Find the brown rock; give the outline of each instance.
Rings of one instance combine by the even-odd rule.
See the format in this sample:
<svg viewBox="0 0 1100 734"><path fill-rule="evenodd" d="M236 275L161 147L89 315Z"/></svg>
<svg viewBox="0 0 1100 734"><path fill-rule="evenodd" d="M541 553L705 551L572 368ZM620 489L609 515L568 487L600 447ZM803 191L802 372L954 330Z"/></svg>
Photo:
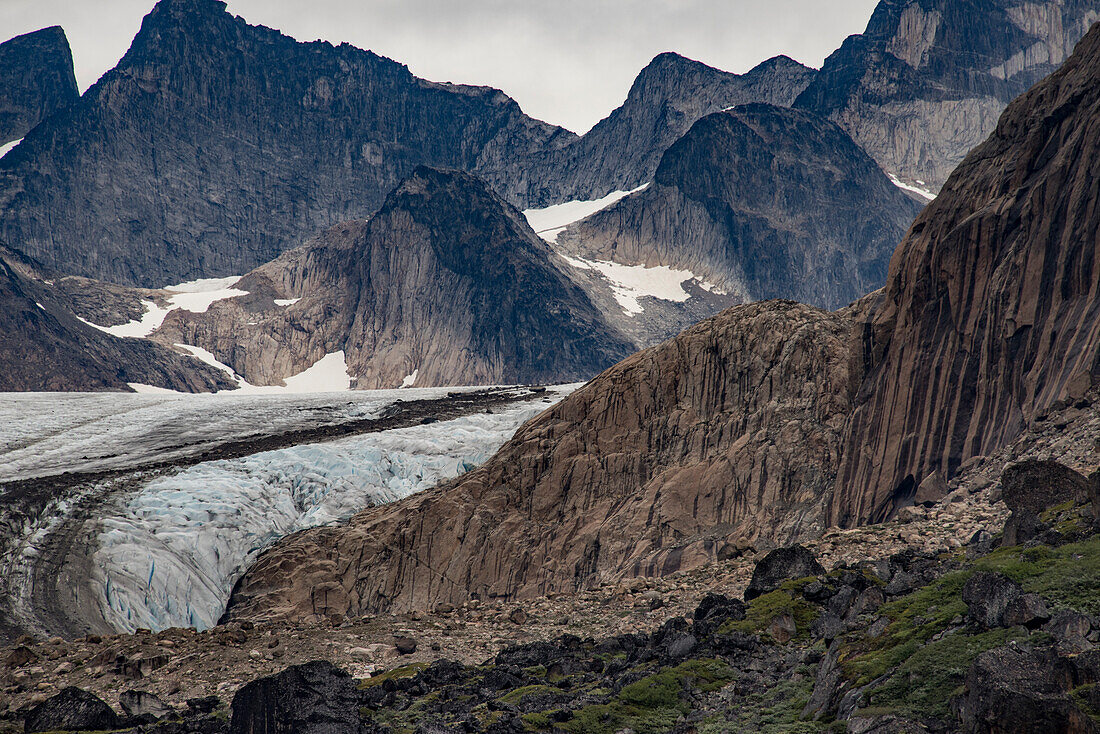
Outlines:
<svg viewBox="0 0 1100 734"><path fill-rule="evenodd" d="M41 658L29 648L24 645L21 645L11 650L4 663L10 668L18 668L36 662Z"/></svg>
<svg viewBox="0 0 1100 734"><path fill-rule="evenodd" d="M230 617L275 616L310 619L322 605L315 590L332 578L336 588L326 586L324 604L361 614L387 609L398 611L464 601L472 593L530 598L625 577L661 575L714 560L720 548L765 537L782 544L821 523L823 498L834 476L844 418L849 411L848 311L834 313L778 300L735 308L700 324L671 341L630 357L527 425L489 463L454 482L358 516L349 526L299 533L265 554L239 584L229 610Z"/></svg>
<svg viewBox="0 0 1100 734"><path fill-rule="evenodd" d="M917 489L913 502L919 505L931 505L937 503L948 494L948 487L940 472L934 471L923 480Z"/></svg>
<svg viewBox="0 0 1100 734"><path fill-rule="evenodd" d="M394 645L397 651L402 655L409 655L416 652L418 645L417 641L409 637L401 636L394 636Z"/></svg>
<svg viewBox="0 0 1100 734"><path fill-rule="evenodd" d="M847 448L830 507L830 521L848 526L886 518L923 477L936 470L949 477L966 458L991 453L1019 435L1029 418L1100 378L1100 319L1096 318L1100 277L1100 210L1095 205L1095 164L1100 155L1100 139L1092 133L1100 111L1100 30L1093 27L1061 69L1007 107L993 135L967 157L914 224L894 255L882 304L862 325L861 358L865 371L860 394L867 397L854 411L846 441Z"/></svg>

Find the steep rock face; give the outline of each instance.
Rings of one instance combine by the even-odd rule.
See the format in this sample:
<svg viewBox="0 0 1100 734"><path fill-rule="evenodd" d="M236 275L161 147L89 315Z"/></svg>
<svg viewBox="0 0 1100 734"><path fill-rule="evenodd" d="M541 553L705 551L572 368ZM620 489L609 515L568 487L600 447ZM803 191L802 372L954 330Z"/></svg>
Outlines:
<svg viewBox="0 0 1100 734"><path fill-rule="evenodd" d="M652 186L575 225L557 238L562 249L591 259L687 269L750 301L782 297L830 308L841 307L884 284L889 257L921 207L890 182L874 162L836 125L812 114L765 104L751 104L705 117L664 153Z"/></svg>
<svg viewBox="0 0 1100 734"><path fill-rule="evenodd" d="M964 160L933 203L921 214L894 256L882 306L862 327L865 376L846 442L848 447L830 512L833 523L849 525L884 517L934 470L949 476L966 458L991 453L1019 433L1028 421L1057 402L1082 396L1100 376L1100 129L1100 25L1088 33L1064 67L1007 108L992 136Z"/></svg>
<svg viewBox="0 0 1100 734"><path fill-rule="evenodd" d="M733 308L666 343L630 357L527 425L487 464L460 479L397 504L364 512L344 528L327 528L295 535L261 558L239 584L229 607L230 618L284 616L303 618L335 612L354 614L425 607L437 602L465 600L468 595L522 597L581 588L617 577L660 574L694 566L740 545L766 539L785 541L820 528L825 496L839 459L840 438L849 405L849 313L834 314L791 302L778 301Z"/></svg>
<svg viewBox="0 0 1100 734"><path fill-rule="evenodd" d="M420 163L486 172L498 180L523 179L522 162L534 151L567 144L575 135L524 116L515 102L497 90L425 82L398 63L346 45L303 43L230 15L217 0L163 0L148 14L127 55L73 106L34 131L0 168L0 239L19 244L28 255L63 272L132 285L153 286L244 272L274 258L322 229L373 213L389 192Z"/></svg>
<svg viewBox="0 0 1100 734"><path fill-rule="evenodd" d="M783 55L764 62L742 76L722 71L673 53L665 53L658 56L638 75L623 104L581 138L562 148L539 156L536 163L542 175L532 178L526 197L530 206L543 206L563 200L594 200L616 190L629 191L651 180L664 151L702 117L729 107L759 101L788 107L811 81L816 72Z"/></svg>
<svg viewBox="0 0 1100 734"><path fill-rule="evenodd" d="M358 388L397 387L414 372L416 386L566 382L589 378L633 351L633 345L605 321L586 294L558 267L564 265L530 229L522 215L468 173L420 168L390 195L383 208L368 222L349 222L333 228L313 242L247 275L238 286L251 295L217 303L204 314L173 311L155 337L161 341L198 345L210 351L253 383L270 384L308 367L328 353L344 350L349 372Z"/></svg>
<svg viewBox="0 0 1100 734"><path fill-rule="evenodd" d="M990 134L1006 104L1056 68L1070 55L1075 44L1100 16L1100 6L1091 0L1051 0L1023 3L1012 0L882 0L863 34L850 37L827 59L820 73L794 104L834 120L887 171L910 183L919 182L937 190L964 156Z"/></svg>
<svg viewBox="0 0 1100 734"><path fill-rule="evenodd" d="M69 306L69 298L42 278L17 254L0 248L0 391L74 391L131 390L127 383L138 383L189 392L207 392L236 386L221 373L194 359L145 340L116 338L98 330L77 318Z"/></svg>
<svg viewBox="0 0 1100 734"><path fill-rule="evenodd" d="M74 73L72 54L63 28L52 27L17 37L0 44L0 146L19 139L46 117L76 101L79 93Z"/></svg>

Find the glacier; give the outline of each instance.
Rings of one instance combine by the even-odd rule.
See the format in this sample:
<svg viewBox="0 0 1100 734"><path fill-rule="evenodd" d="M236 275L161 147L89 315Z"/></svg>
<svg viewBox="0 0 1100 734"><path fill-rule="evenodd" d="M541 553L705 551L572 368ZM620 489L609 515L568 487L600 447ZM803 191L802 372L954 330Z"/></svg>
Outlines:
<svg viewBox="0 0 1100 734"><path fill-rule="evenodd" d="M221 618L234 585L258 554L291 532L341 522L367 507L398 500L473 469L492 455L522 425L578 386L551 388L542 398L452 420L261 453L244 458L201 463L172 475L155 478L105 511L100 521L91 584L106 622L119 631L176 627L210 628Z"/></svg>

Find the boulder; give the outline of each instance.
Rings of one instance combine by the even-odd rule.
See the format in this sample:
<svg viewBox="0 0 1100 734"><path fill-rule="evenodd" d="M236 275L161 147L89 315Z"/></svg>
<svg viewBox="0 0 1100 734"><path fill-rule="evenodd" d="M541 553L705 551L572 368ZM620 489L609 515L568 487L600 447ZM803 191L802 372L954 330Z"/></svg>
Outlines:
<svg viewBox="0 0 1100 734"><path fill-rule="evenodd" d="M418 645L417 641L412 638L404 636L394 636L394 645L400 655L409 655L416 652Z"/></svg>
<svg viewBox="0 0 1100 734"><path fill-rule="evenodd" d="M946 497L948 494L948 485L939 471L934 471L926 477L917 488L914 498L914 504L930 506L935 504Z"/></svg>
<svg viewBox="0 0 1100 734"><path fill-rule="evenodd" d="M964 586L962 594L963 600L968 606L968 616L971 622L981 627L989 629L1003 626L1005 622L1005 614L1010 604L1023 596L1023 590L1018 584L1002 574L980 571L970 578Z"/></svg>
<svg viewBox="0 0 1100 734"><path fill-rule="evenodd" d="M1001 480L1004 501L1012 513L1005 527L1003 545L1010 546L1024 543L1038 535L1044 528L1038 515L1048 508L1068 501L1083 502L1089 497L1089 480L1077 472L1051 460L1027 460L1010 466L1004 470Z"/></svg>
<svg viewBox="0 0 1100 734"><path fill-rule="evenodd" d="M76 687L67 687L56 695L34 707L24 718L24 731L28 733L58 731L96 731L116 729L119 725L118 717L108 704L93 694Z"/></svg>
<svg viewBox="0 0 1100 734"><path fill-rule="evenodd" d="M767 554L755 567L751 581L744 594L745 600L749 601L779 588L784 581L826 574L825 570L810 551L798 544L789 547L779 548Z"/></svg>
<svg viewBox="0 0 1100 734"><path fill-rule="evenodd" d="M174 714L174 709L165 703L157 696L149 692L138 690L131 690L120 693L119 704L125 714L131 717L150 717L155 720L161 719Z"/></svg>
<svg viewBox="0 0 1100 734"><path fill-rule="evenodd" d="M1002 621L1004 626L1008 627L1019 626L1024 626L1030 629L1036 629L1042 626L1050 619L1050 613L1044 601L1037 594L1025 594L1010 600L1006 606Z"/></svg>
<svg viewBox="0 0 1100 734"><path fill-rule="evenodd" d="M702 599L696 609L693 618L693 629L698 635L703 636L712 634L728 621L739 621L745 619L746 613L744 604L739 600L711 592Z"/></svg>
<svg viewBox="0 0 1100 734"><path fill-rule="evenodd" d="M1100 729L1067 695L1077 676L1068 662L1057 656L1052 648L1030 649L1008 645L979 655L968 672L965 693L951 702L965 734L998 734L1011 732L1015 734L1044 733L1093 734Z"/></svg>
<svg viewBox="0 0 1100 734"><path fill-rule="evenodd" d="M233 699L229 734L359 734L366 731L358 718L360 696L353 678L329 662L314 662L291 667L275 676L258 679L241 688Z"/></svg>

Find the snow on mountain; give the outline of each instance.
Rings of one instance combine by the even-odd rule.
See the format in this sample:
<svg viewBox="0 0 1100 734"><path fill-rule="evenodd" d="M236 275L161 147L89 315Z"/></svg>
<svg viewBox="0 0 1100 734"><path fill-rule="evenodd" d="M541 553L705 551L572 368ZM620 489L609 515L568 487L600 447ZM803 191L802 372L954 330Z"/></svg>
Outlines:
<svg viewBox="0 0 1100 734"><path fill-rule="evenodd" d="M299 374L284 379L284 386L258 386L250 384L230 367L219 361L212 353L200 347L180 343L175 346L185 350L202 361L227 373L239 386L235 393L244 394L321 393L346 391L351 389L352 380L348 373L345 354L342 350L327 355ZM150 386L131 383L130 386L139 392L150 392Z"/></svg>
<svg viewBox="0 0 1100 734"><path fill-rule="evenodd" d="M714 285L702 280L689 271L675 269L665 266L648 267L627 265L611 262L589 260L565 256L566 262L579 269L594 270L600 273L609 281L615 298L626 314L632 316L642 313L644 309L640 302L641 297L650 297L673 302L685 302L691 295L682 287L685 282L695 281L701 288L710 292L722 294Z"/></svg>
<svg viewBox="0 0 1100 734"><path fill-rule="evenodd" d="M935 199L937 195L929 189L923 187L925 183L919 180L915 182L915 185L905 183L892 173L887 174L892 183L900 189L916 194L924 200L929 202Z"/></svg>
<svg viewBox="0 0 1100 734"><path fill-rule="evenodd" d="M213 394L7 393L0 402L0 482L58 474L64 471L81 472L134 467L151 461L170 461L207 451L216 446L262 434L267 435L375 417L387 406L399 401L445 397L449 392L474 390L478 388L418 388L413 389L314 394L246 394L236 391Z"/></svg>
<svg viewBox="0 0 1100 734"><path fill-rule="evenodd" d="M22 142L22 138L12 141L6 144L0 145L0 158L2 158L9 152L17 146Z"/></svg>
<svg viewBox="0 0 1100 734"><path fill-rule="evenodd" d="M206 629L218 622L235 582L259 553L282 537L299 530L343 521L364 508L397 500L468 471L487 459L526 421L550 406L545 400L520 403L498 412L468 416L450 421L358 436L329 443L298 446L236 459L198 464L171 476L157 478L119 504L102 519L93 584L98 591L104 618L119 630L184 626ZM547 394L555 403L578 386L551 389Z"/></svg>
<svg viewBox="0 0 1100 734"><path fill-rule="evenodd" d="M166 287L164 290L174 294L168 298L171 305L167 308L163 308L151 301L143 301L146 310L141 319L110 327L100 326L84 319L79 320L115 337L147 337L160 327L169 313L174 310L180 309L196 313L205 313L213 303L222 300L247 295L248 292L230 287L240 279L239 275L227 278L201 279Z"/></svg>
<svg viewBox="0 0 1100 734"><path fill-rule="evenodd" d="M600 199L588 201L571 201L539 209L531 209L523 212L533 230L551 244L556 243L557 235L568 226L610 206L629 195L643 190L649 185L648 183L631 191L615 191Z"/></svg>

